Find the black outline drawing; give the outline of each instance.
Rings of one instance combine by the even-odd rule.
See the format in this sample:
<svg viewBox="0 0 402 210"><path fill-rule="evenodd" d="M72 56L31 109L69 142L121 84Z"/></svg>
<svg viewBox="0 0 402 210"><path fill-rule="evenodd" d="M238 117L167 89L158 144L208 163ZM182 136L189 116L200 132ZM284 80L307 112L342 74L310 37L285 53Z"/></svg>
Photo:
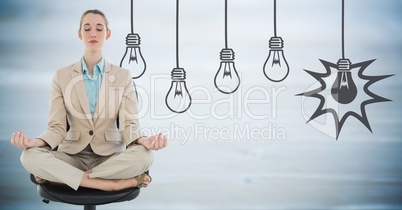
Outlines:
<svg viewBox="0 0 402 210"><path fill-rule="evenodd" d="M180 68L179 61L179 0L176 0L176 68L174 68L171 72L171 76L172 80L170 88L165 98L165 103L168 108L173 112L178 113L183 113L189 109L192 103L192 99L190 95L186 86L186 71L182 68ZM184 97L187 95L189 98L189 104L181 110L176 110L170 107L168 102L168 98L170 94L174 94L173 98L175 98L175 100L179 100L182 101L182 99L176 99L176 97ZM172 90L174 87L175 91L173 92ZM183 96L183 94L184 90L185 92ZM179 104L182 105L182 103Z"/></svg>
<svg viewBox="0 0 402 210"><path fill-rule="evenodd" d="M280 82L286 79L290 71L290 69L284 55L283 48L284 47L283 40L282 38L277 36L276 17L276 0L273 0L274 4L274 36L270 38L269 43L269 54L263 66L263 72L266 78L273 82ZM285 73L280 75L279 79L276 79L272 78L274 73L278 72L278 70ZM281 65L284 64L286 65Z"/></svg>
<svg viewBox="0 0 402 210"><path fill-rule="evenodd" d="M132 79L137 79L139 78L145 73L146 69L146 63L141 52L140 44L141 42L139 34L135 33L134 32L134 9L133 0L131 0L131 33L128 34L126 38L126 50L124 54L120 63L120 67L128 69L130 71L132 75ZM140 61L144 66L143 70L138 75L133 73L136 73L137 69L132 67L139 65Z"/></svg>
<svg viewBox="0 0 402 210"><path fill-rule="evenodd" d="M215 86L221 93L228 94L234 93L239 87L240 85L240 78L234 64L234 52L232 49L228 48L228 43L227 22L227 0L225 0L225 48L221 50L220 54L220 58L221 60L219 69L214 78L214 84ZM218 81L222 81L218 78L218 75L222 75L222 80L226 78L227 79L230 77L229 81L237 80L237 82L236 87L232 89L225 84L219 84L218 86ZM234 75L235 78L232 77L233 73L234 71L235 77ZM222 87L225 89L230 89L227 91L222 89Z"/></svg>
<svg viewBox="0 0 402 210"><path fill-rule="evenodd" d="M344 34L344 0L342 0L342 57L336 64L323 60L319 59L326 69L326 73L318 73L303 69L321 84L321 87L313 90L295 95L298 96L303 96L316 98L320 100L320 103L316 110L306 123L308 123L319 116L329 113L333 115L336 128L336 138L337 140L344 124L348 117L353 116L363 124L371 133L372 130L368 120L365 107L370 104L382 102L393 101L372 93L369 89L370 86L376 82L394 75L369 76L364 74L364 71L375 59L353 64L350 63L349 59L345 59ZM358 69L358 76L360 79L367 80L363 88L364 92L372 98L364 101L360 106L361 115L352 111L347 112L339 119L338 113L333 108L324 108L325 100L324 96L319 94L322 91L326 89L327 85L323 79L331 75L331 68L338 70L337 74L337 78L331 88L331 94L336 101L341 104L346 104L351 103L355 98L358 91L353 89L354 83L351 76L350 71L354 69ZM350 92L347 91L348 87L352 89Z"/></svg>

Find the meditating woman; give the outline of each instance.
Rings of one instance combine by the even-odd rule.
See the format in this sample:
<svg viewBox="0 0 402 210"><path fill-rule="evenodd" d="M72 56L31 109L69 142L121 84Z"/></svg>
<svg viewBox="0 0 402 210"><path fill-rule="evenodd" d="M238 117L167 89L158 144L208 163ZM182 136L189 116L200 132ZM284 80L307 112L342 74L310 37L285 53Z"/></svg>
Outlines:
<svg viewBox="0 0 402 210"><path fill-rule="evenodd" d="M151 182L151 178L147 172L152 165L153 157L150 150L158 150L164 148L167 144L167 139L160 134L149 137L142 137L138 129L137 102L135 89L129 71L109 63L103 58L102 49L105 42L110 38L111 34L105 14L98 10L88 10L82 15L78 32L79 39L83 41L85 48L83 57L77 62L58 70L53 77L50 95L50 102L47 131L36 138L29 138L19 131L11 135L11 143L17 147L24 150L21 156L21 161L26 170L35 176L35 180L39 183L52 182L64 183L76 190L81 186L91 188L108 191L118 190L131 187L145 187Z"/></svg>

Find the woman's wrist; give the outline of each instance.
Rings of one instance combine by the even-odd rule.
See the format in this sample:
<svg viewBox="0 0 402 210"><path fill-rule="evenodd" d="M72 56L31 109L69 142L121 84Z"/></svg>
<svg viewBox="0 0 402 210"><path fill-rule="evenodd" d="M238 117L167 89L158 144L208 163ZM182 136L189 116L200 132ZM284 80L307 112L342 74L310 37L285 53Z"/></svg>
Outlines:
<svg viewBox="0 0 402 210"><path fill-rule="evenodd" d="M135 144L140 145L144 144L143 143L143 137L141 137L133 141L127 145L127 148Z"/></svg>
<svg viewBox="0 0 402 210"><path fill-rule="evenodd" d="M38 147L42 147L47 145L47 144L44 140L37 138L35 140L35 146Z"/></svg>
<svg viewBox="0 0 402 210"><path fill-rule="evenodd" d="M140 137L140 138L136 140L136 143L142 145L143 145L144 137Z"/></svg>

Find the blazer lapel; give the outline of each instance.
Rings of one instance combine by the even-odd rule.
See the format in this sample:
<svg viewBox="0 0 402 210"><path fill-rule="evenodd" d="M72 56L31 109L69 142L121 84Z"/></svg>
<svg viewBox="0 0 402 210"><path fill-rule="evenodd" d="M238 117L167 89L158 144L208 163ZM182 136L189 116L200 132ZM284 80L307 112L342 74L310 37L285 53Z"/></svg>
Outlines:
<svg viewBox="0 0 402 210"><path fill-rule="evenodd" d="M104 118L107 113L104 112L105 107L107 103L109 100L110 93L108 92L111 90L110 87L113 83L114 81L112 78L111 73L112 69L111 68L111 64L105 61L104 74L102 80L101 86L98 97L98 102L97 100L94 116L94 124L100 118Z"/></svg>
<svg viewBox="0 0 402 210"><path fill-rule="evenodd" d="M93 127L92 115L91 114L89 106L89 102L87 97L86 90L84 83L82 71L81 61L78 62L73 65L73 70L71 73L72 81L74 81L74 89L78 98L79 102L81 106L85 116L89 121L92 127Z"/></svg>

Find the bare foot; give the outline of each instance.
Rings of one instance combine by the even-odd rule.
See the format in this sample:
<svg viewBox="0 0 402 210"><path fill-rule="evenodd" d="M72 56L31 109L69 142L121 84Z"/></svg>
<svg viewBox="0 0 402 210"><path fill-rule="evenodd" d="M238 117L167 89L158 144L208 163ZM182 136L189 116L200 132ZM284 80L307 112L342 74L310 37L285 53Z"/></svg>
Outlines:
<svg viewBox="0 0 402 210"><path fill-rule="evenodd" d="M126 179L114 180L106 179L94 178L90 179L89 174L93 172L89 170L85 172L81 181L80 186L90 188L97 189L105 191L113 191L120 190L133 187L145 187L151 183L152 179L149 175L148 175L144 173L144 174L137 176L134 178Z"/></svg>
<svg viewBox="0 0 402 210"><path fill-rule="evenodd" d="M144 188L148 186L151 183L152 179L148 174L144 173L135 177L134 178L136 182L136 185L135 186L140 188Z"/></svg>
<svg viewBox="0 0 402 210"><path fill-rule="evenodd" d="M148 186L151 183L152 179L148 174L144 173L142 174L137 176L133 178L128 179L116 180L107 180L113 182L112 186L111 186L113 190L120 190L133 187L144 188Z"/></svg>
<svg viewBox="0 0 402 210"><path fill-rule="evenodd" d="M48 182L48 181L37 176L34 177L36 182L39 184L44 184Z"/></svg>

